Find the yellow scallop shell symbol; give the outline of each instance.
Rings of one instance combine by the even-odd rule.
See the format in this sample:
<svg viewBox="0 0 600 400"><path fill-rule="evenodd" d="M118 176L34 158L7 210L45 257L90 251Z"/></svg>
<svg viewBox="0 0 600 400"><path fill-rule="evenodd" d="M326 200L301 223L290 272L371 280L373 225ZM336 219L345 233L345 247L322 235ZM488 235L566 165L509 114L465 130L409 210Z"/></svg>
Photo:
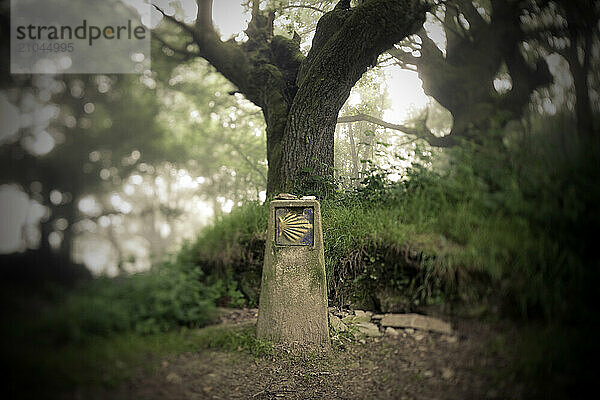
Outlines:
<svg viewBox="0 0 600 400"><path fill-rule="evenodd" d="M308 231L312 228L312 224L305 219L300 216L300 215L288 212L284 217L278 217L278 237L284 236L283 237L290 242L295 243L301 240Z"/></svg>

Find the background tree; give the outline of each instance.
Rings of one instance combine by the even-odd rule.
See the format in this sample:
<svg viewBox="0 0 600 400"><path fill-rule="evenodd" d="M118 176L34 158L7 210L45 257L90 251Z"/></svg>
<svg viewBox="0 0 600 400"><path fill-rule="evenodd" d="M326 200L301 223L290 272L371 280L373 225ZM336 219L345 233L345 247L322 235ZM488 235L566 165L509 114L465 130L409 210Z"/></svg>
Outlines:
<svg viewBox="0 0 600 400"><path fill-rule="evenodd" d="M188 63L183 62L168 74L159 74L158 83L162 95L161 102L164 106L158 116L159 121L170 127L170 135L177 137L177 141L186 143L188 151L194 156L184 167L194 174L205 178L208 182L203 188L203 196L214 203L217 211L222 207L216 203L216 198L226 198L236 203L250 199L258 199L266 189L267 181L264 122L259 109L240 94L228 95L236 89L204 60L197 59ZM162 54L161 58L169 58Z"/></svg>
<svg viewBox="0 0 600 400"><path fill-rule="evenodd" d="M156 94L140 83L137 77L81 76L74 75L60 79L41 76L34 79L37 86L26 89L12 89L14 99L20 99L19 109L26 123L9 142L0 147L2 170L0 178L3 183L16 182L35 200L49 208L40 228L39 253L46 257L52 252L49 239L53 242L60 259L67 264L71 260L73 237L73 226L79 219L78 203L83 196L120 185L122 181L135 167L138 162L164 157L167 148L160 138L164 132L154 118L157 113ZM124 100L132 107L124 109L121 105Z"/></svg>
<svg viewBox="0 0 600 400"><path fill-rule="evenodd" d="M372 115L381 118L385 109L389 108L389 98L386 90L382 83L384 79L382 68L375 68L368 71L357 83L353 89L354 101L348 101L342 108L338 120L335 157L336 177L341 179L350 178L352 186L356 187L364 176L367 168L366 160L373 161L376 142L384 142L388 140L383 130L376 131L377 126L364 121L356 124L343 124L339 121L347 115L364 114Z"/></svg>
<svg viewBox="0 0 600 400"><path fill-rule="evenodd" d="M353 120L369 120L392 129L400 130L423 138L432 145L445 147L457 144L456 138L479 141L484 137L490 138L492 132L497 132L510 121L521 117L534 91L551 83L553 78L543 57L525 51L527 37L521 19L534 7L530 2L516 0L504 1L474 2L470 0L450 0L438 2L430 17L431 21L436 20L441 22L447 45L439 47L424 29L404 41L389 52L403 67L416 70L423 83L424 91L452 114L453 124L450 134L440 137L435 135L423 124L415 127L386 123L379 119L356 115ZM495 88L500 77L503 81L503 87Z"/></svg>
<svg viewBox="0 0 600 400"><path fill-rule="evenodd" d="M584 138L591 137L594 131L593 110L591 99L591 84L599 57L597 52L600 48L600 29L598 22L600 15L600 4L591 0L573 1L552 1L542 0L534 3L526 14L524 19L528 27L527 32L528 36L547 53L557 53L567 61L573 82L573 89L575 96L574 108L579 136ZM596 82L596 90L599 88ZM594 93L597 99L598 93Z"/></svg>

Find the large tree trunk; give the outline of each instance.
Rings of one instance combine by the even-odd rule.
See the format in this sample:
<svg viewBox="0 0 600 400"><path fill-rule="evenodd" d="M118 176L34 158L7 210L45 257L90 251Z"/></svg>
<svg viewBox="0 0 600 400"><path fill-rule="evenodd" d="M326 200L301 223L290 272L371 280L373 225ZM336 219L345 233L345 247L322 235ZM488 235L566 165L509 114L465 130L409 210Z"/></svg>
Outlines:
<svg viewBox="0 0 600 400"><path fill-rule="evenodd" d="M280 114L276 116L271 116L268 111L268 107L263 109L263 113L267 122L266 137L267 135L267 159L268 163L267 180L267 194L277 193L282 186L282 177L278 174L282 161L283 150L282 145L282 140L286 123L288 110L286 102L281 102L280 107L285 110L285 113L280 112Z"/></svg>
<svg viewBox="0 0 600 400"><path fill-rule="evenodd" d="M282 160L274 174L281 178L280 189L286 191L292 191L310 194L326 191L326 179L333 176L334 150L334 135L338 112L347 97L336 93L331 97L324 98L323 94L310 89L309 93L302 93L302 101L295 101L289 117L288 122L281 146L286 151L282 151Z"/></svg>
<svg viewBox="0 0 600 400"><path fill-rule="evenodd" d="M415 31L423 22L423 8L410 1L371 0L349 10L336 8L322 17L319 22L311 50L301 66L296 82L299 88L290 109L282 141L283 155L278 174L282 178L281 188L285 190L292 189L321 192L327 189L327 181L333 177L334 135L338 114L349 95L352 88L369 66L374 65L379 54L391 47L402 38Z"/></svg>
<svg viewBox="0 0 600 400"><path fill-rule="evenodd" d="M305 58L299 50L300 41L272 34L274 13L262 13L254 0L252 10L252 19L246 31L248 41L240 45L232 41L222 42L211 23L212 0L199 0L198 18L195 25L191 26L163 13L164 17L180 27L199 48L195 53L170 45L159 37L160 41L176 53L189 57L203 57L236 86L250 100L262 109L267 126L267 158L269 165L267 193L298 191L304 193L324 192L333 173L334 131L339 111L349 95L351 89L368 67L375 64L378 56L406 36L417 31L425 20L426 6L419 0L365 0L352 9L348 0L342 0L319 20L311 49Z"/></svg>

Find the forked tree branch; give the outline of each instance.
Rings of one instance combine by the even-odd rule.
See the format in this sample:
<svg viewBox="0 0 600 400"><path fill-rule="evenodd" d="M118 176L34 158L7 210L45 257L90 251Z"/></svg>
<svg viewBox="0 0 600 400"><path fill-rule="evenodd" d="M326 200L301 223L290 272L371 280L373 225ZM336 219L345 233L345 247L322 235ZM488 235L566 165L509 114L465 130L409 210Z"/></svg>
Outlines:
<svg viewBox="0 0 600 400"><path fill-rule="evenodd" d="M437 147L449 147L455 144L453 138L449 136L439 137L435 136L428 130L426 128L422 129L415 127L411 127L404 125L390 123L375 117L361 113L355 115L339 117L336 123L367 122L384 127L385 128L399 131L408 134L413 135L428 142L431 145Z"/></svg>
<svg viewBox="0 0 600 400"><path fill-rule="evenodd" d="M190 35L192 40L198 47L198 52L193 55L204 58L212 65L226 78L236 86L245 94L247 98L259 106L261 105L248 83L248 73L250 66L246 56L238 44L231 42L222 42L218 34L214 29L212 21L212 0L198 0L198 14L195 26L189 25L165 13L160 7L153 5L163 16L168 22L172 23L181 28ZM168 46L174 51L173 46Z"/></svg>
<svg viewBox="0 0 600 400"><path fill-rule="evenodd" d="M154 4L152 4L154 8L162 14L163 18L164 18L169 21L180 27L194 38L196 38L197 33L192 27L177 19L173 16L166 14L164 10Z"/></svg>
<svg viewBox="0 0 600 400"><path fill-rule="evenodd" d="M322 13L325 13L326 11L322 9L313 6L307 5L290 5L282 7L282 9L291 9L296 8L307 9L315 11Z"/></svg>

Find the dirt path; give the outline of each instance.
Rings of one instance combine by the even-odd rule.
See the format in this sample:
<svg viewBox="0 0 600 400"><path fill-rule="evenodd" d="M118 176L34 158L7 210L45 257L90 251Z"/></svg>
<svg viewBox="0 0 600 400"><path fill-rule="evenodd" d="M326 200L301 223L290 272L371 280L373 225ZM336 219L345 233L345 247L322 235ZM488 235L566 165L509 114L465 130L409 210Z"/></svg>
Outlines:
<svg viewBox="0 0 600 400"><path fill-rule="evenodd" d="M114 391L102 393L81 393L79 397L89 399L321 399L493 399L520 398L518 385L506 380L499 379L498 367L507 362L493 352L493 339L496 334L489 326L475 321L455 320L453 324L456 334L451 336L414 330L400 330L397 337L370 338L364 343L354 342L334 349L326 355L294 355L280 349L270 358L256 358L241 352L205 351L169 356L161 360L161 365L155 372L140 374ZM236 322L253 317L252 312L230 318Z"/></svg>

